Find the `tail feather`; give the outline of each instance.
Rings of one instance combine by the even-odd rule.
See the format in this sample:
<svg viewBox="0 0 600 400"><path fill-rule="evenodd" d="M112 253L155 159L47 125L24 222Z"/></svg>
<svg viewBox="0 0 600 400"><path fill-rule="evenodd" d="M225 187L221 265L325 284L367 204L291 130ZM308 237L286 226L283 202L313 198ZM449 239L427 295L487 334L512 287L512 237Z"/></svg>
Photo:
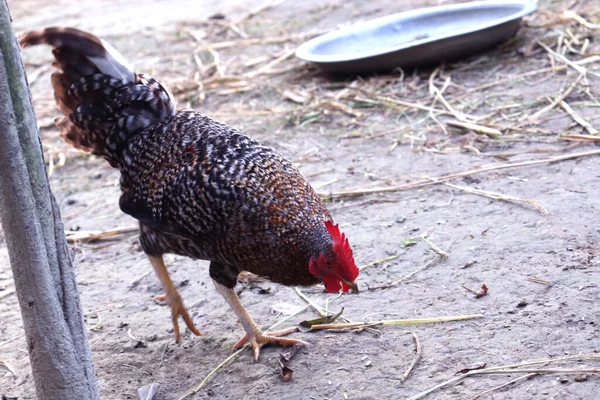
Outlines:
<svg viewBox="0 0 600 400"><path fill-rule="evenodd" d="M48 28L24 33L20 38L21 48L42 44L52 45L55 60L52 64L61 71L52 74L52 85L57 106L65 116L54 120L64 140L78 149L105 157L112 165L116 166L115 150L134 133L166 118L175 113L175 104L168 92L155 80L140 74L135 74L132 68L112 46L91 34L74 28Z"/></svg>

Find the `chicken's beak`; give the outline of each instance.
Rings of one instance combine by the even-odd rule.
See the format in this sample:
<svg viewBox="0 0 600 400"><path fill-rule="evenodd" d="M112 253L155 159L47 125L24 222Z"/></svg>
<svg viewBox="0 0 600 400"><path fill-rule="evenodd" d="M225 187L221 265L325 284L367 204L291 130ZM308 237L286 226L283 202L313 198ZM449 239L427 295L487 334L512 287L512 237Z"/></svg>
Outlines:
<svg viewBox="0 0 600 400"><path fill-rule="evenodd" d="M357 284L355 282L345 281L344 281L350 288L354 294L358 294L359 292Z"/></svg>

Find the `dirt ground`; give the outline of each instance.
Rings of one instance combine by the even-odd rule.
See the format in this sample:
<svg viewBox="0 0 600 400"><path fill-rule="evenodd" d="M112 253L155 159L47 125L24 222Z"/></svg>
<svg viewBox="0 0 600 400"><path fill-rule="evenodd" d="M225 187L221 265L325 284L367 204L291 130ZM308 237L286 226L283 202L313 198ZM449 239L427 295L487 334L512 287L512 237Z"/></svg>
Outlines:
<svg viewBox="0 0 600 400"><path fill-rule="evenodd" d="M257 364L246 351L220 370L192 399L353 399L408 398L452 378L464 368L489 367L580 355L597 355L600 350L600 228L600 178L597 155L479 172L484 167L597 151L593 129L600 129L600 50L600 22L595 1L540 1L539 11L528 19L516 38L495 49L442 67L333 80L291 56L291 51L306 37L342 24L445 1L286 1L251 16L247 13L263 2L207 1L128 1L20 0L10 2L16 32L53 25L70 25L89 30L108 40L142 71L150 73L171 88L182 106L193 107L237 127L294 160L318 190L329 196L331 212L350 238L358 265L367 265L358 281L362 293L335 298L317 287L302 289L312 300L354 321L484 314L480 319L440 324L383 327L369 331L325 331L293 334L312 344L292 359L293 378L285 384L278 374L279 347L265 347ZM228 357L242 330L231 311L209 281L207 263L169 255L166 263L204 337L185 336L183 345L175 345L168 307L152 299L162 290L133 232L102 241L73 243L76 271L101 393L104 399L137 399L137 388L155 382L160 384L159 400L180 399ZM57 115L49 87L49 48L27 50L25 57L52 185L67 229L83 232L134 226L136 222L118 210L118 173L100 159L75 152L62 143L51 121ZM565 372L532 375L492 392L486 392L525 374L476 375L429 394L430 399L597 399L600 392L599 374L568 371L599 368L597 359L549 364ZM21 400L34 398L33 384L6 247L0 231L0 362L0 395ZM307 306L293 289L263 281L238 283L241 299L260 326L268 327ZM389 188L464 171L474 172L443 184L429 184L405 190ZM500 130L500 135L450 126L461 118ZM288 327L318 315L308 307L283 324ZM417 353L413 334L417 336L423 353L407 380L402 376ZM573 61L584 60L580 67L550 55L537 41ZM389 192L347 196L371 188L385 188ZM442 259L420 235L449 254ZM477 298L469 289L477 291L486 283L488 295ZM252 42L252 38L275 38L280 40ZM389 284L417 271L389 289ZM218 13L226 19L207 20Z"/></svg>

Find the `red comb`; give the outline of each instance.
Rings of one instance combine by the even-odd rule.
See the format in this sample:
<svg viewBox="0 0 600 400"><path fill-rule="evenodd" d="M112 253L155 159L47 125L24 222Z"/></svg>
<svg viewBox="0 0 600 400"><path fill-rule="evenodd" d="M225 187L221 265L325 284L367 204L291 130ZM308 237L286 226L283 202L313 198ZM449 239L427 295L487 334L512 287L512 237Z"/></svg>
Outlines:
<svg viewBox="0 0 600 400"><path fill-rule="evenodd" d="M339 225L329 221L325 221L325 226L328 232L331 236L333 240L333 249L338 258L345 262L341 264L344 268L343 275L350 280L354 281L359 274L359 270L354 261L352 249L351 248L349 242L344 233L339 230Z"/></svg>

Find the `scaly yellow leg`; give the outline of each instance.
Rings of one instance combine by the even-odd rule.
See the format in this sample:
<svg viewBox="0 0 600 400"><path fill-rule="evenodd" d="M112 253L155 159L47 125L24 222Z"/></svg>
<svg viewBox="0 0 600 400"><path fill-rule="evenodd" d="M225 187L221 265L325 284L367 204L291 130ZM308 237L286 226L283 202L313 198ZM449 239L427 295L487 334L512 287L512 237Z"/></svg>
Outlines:
<svg viewBox="0 0 600 400"><path fill-rule="evenodd" d="M275 343L283 346L298 345L304 346L309 344L301 340L277 337L286 335L296 331L295 327L267 334L263 334L261 330L254 321L242 304L239 298L234 290L218 283L212 280L218 292L223 296L238 318L246 333L244 337L237 342L234 348L239 349L248 342L253 349L255 361L259 359L260 349L264 344L271 343Z"/></svg>
<svg viewBox="0 0 600 400"><path fill-rule="evenodd" d="M153 267L157 277L158 277L166 293L156 297L157 299L166 300L171 310L175 336L177 343L181 343L181 336L178 323L178 317L181 316L190 331L199 337L203 333L199 331L194 324L185 307L178 291L175 287L166 268L162 255L158 256L147 255Z"/></svg>

